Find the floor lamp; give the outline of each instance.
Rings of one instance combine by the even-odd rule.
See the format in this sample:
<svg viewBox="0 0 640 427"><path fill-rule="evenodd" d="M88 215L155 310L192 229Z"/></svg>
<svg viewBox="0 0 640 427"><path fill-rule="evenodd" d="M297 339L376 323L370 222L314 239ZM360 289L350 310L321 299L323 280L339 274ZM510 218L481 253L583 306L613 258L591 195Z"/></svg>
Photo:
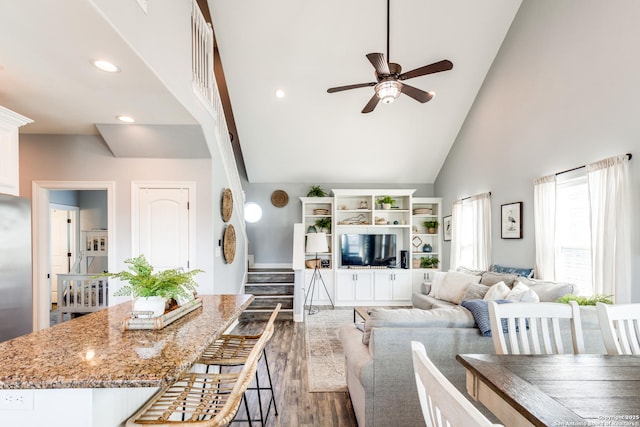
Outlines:
<svg viewBox="0 0 640 427"><path fill-rule="evenodd" d="M305 248L305 253L315 253L315 265L312 277L309 286L309 290L305 298L305 306L310 294L311 296L308 314L310 315L314 314L319 310L312 311L313 297L316 286L320 286L316 282L321 282L330 301L333 308L335 308L335 306L328 291L320 272L320 261L318 257L318 253L328 253L329 251L326 233L308 233Z"/></svg>

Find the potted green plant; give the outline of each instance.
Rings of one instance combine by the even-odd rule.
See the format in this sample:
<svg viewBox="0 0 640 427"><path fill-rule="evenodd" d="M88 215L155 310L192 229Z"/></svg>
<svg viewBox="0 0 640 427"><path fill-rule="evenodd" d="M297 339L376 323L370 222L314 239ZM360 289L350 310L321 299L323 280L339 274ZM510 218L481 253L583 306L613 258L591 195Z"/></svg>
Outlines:
<svg viewBox="0 0 640 427"><path fill-rule="evenodd" d="M383 209L387 210L391 208L391 206L395 204L395 200L390 196L386 195L377 199L376 202L381 205L382 205L382 209Z"/></svg>
<svg viewBox="0 0 640 427"><path fill-rule="evenodd" d="M128 271L123 271L116 273L104 273L100 275L119 279L128 283L114 293L114 296L130 296L136 298L134 305L134 311L153 311L152 317L159 317L164 313L166 302L173 299L177 302L191 300L197 285L193 280L193 276L203 271L198 269L186 272L179 269L169 269L154 273L154 269L143 255L125 260L125 264L129 264Z"/></svg>
<svg viewBox="0 0 640 427"><path fill-rule="evenodd" d="M439 221L435 220L424 221L424 225L427 230L428 235L429 234L434 234L437 232L437 228L439 225Z"/></svg>
<svg viewBox="0 0 640 427"><path fill-rule="evenodd" d="M420 268L438 268L439 260L436 256L432 256L430 257L422 257L420 261Z"/></svg>
<svg viewBox="0 0 640 427"><path fill-rule="evenodd" d="M312 185L308 193L307 192L307 197L324 197L327 195L325 191L318 185Z"/></svg>
<svg viewBox="0 0 640 427"><path fill-rule="evenodd" d="M611 304L615 303L611 300L612 295L601 295L597 294L592 296L581 296L572 294L568 294L563 296L556 300L556 302L563 303L569 303L569 301L575 301L578 305L583 306L595 306L597 302L601 302L607 304Z"/></svg>
<svg viewBox="0 0 640 427"><path fill-rule="evenodd" d="M327 217L322 217L324 218L318 218L315 222L315 226L320 230L326 230L329 234L331 231L331 218Z"/></svg>

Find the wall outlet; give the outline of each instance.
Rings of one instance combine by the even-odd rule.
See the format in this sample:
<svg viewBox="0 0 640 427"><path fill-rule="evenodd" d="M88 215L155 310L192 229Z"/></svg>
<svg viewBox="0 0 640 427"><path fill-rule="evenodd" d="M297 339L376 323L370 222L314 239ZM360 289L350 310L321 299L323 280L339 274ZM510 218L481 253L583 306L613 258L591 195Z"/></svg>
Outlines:
<svg viewBox="0 0 640 427"><path fill-rule="evenodd" d="M21 410L32 411L34 408L34 394L33 390L0 390L0 410Z"/></svg>

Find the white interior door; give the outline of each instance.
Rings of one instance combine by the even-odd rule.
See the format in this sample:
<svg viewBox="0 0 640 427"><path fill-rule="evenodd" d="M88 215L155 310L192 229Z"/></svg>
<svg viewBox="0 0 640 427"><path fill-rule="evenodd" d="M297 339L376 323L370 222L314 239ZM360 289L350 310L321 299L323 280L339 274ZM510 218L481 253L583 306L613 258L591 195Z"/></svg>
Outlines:
<svg viewBox="0 0 640 427"><path fill-rule="evenodd" d="M144 254L147 259L156 269L177 268L181 267L185 269L189 269L190 251L190 188L148 188L140 187L138 193L138 227L138 250L134 247L133 255Z"/></svg>
<svg viewBox="0 0 640 427"><path fill-rule="evenodd" d="M57 302L57 275L69 273L70 269L77 255L76 248L77 208L50 207L50 241L51 267L50 276L51 302Z"/></svg>

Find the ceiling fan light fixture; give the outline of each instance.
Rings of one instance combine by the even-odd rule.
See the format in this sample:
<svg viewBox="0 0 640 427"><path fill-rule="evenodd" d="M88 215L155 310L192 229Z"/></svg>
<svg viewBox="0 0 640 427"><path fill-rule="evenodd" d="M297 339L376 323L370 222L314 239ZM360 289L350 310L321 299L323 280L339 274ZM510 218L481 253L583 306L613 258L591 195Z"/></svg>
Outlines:
<svg viewBox="0 0 640 427"><path fill-rule="evenodd" d="M377 95L384 104L388 104L393 102L397 98L398 98L401 92L402 85L400 82L393 80L388 80L378 83L375 87L375 91Z"/></svg>

